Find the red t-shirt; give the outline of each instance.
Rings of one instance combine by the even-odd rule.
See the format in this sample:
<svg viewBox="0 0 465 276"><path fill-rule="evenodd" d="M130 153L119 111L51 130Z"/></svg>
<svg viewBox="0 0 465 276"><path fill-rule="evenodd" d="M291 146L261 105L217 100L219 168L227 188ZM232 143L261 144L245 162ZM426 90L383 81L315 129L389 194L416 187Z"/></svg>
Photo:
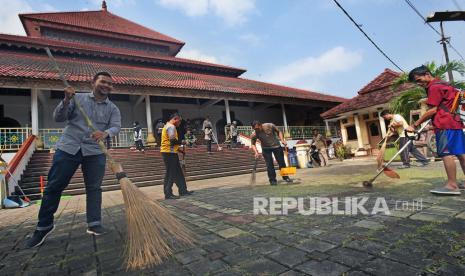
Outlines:
<svg viewBox="0 0 465 276"><path fill-rule="evenodd" d="M433 121L433 125L438 129L460 129L464 128L463 124L458 116L452 115L449 111L445 111L441 106L441 102L449 110L451 109L456 93L454 87L447 85L441 80L435 79L430 82L427 87L428 95L426 104L432 106L437 107L437 112L434 117Z"/></svg>

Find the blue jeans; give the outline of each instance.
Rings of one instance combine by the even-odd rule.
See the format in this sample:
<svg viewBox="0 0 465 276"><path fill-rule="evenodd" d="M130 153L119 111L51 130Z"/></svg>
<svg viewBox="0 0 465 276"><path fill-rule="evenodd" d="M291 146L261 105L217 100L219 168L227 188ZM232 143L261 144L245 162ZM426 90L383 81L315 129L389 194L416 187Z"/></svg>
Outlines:
<svg viewBox="0 0 465 276"><path fill-rule="evenodd" d="M61 150L57 150L54 155L51 169L48 174L48 181L45 188L38 216L39 220L36 230L45 230L49 229L53 226L54 214L58 208L62 192L68 185L77 168L81 165L81 169L83 173L86 191L86 206L87 222L89 226L101 225L101 212L102 192L101 185L105 172L106 158L104 154L97 155L85 156L79 151L74 155L69 154Z"/></svg>

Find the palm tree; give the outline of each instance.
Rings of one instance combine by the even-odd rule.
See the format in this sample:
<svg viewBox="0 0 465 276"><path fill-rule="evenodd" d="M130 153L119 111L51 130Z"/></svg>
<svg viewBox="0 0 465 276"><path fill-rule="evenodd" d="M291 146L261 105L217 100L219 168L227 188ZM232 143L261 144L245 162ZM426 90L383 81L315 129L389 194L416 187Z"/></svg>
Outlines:
<svg viewBox="0 0 465 276"><path fill-rule="evenodd" d="M405 118L409 118L411 110L415 110L420 108L420 100L421 100L427 97L426 91L422 86L415 85L410 88L405 90L398 96L392 99L390 103L390 108L393 113L401 114ZM446 73L450 70L458 73L463 77L465 74L465 64L458 61L452 61L448 63L449 64L437 66L435 62L429 62L425 64L435 78L445 80ZM408 77L408 73L403 73L393 82L392 88L395 90L404 84L409 83ZM453 85L462 89L465 89L465 81L457 81L452 83Z"/></svg>

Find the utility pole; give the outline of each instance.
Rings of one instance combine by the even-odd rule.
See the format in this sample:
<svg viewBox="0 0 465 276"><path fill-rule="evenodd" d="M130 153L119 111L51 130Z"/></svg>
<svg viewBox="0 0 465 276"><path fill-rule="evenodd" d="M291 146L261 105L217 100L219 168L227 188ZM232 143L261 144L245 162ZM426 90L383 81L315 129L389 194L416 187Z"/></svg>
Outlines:
<svg viewBox="0 0 465 276"><path fill-rule="evenodd" d="M446 21L464 21L465 19L465 11L448 11L444 12L434 12L431 16L427 17L426 21L427 23L434 22L440 22L441 36L441 40L437 41L442 44L446 62L446 64L449 64L449 58L448 54L447 45L446 45L449 41L450 37L445 37L444 33L443 22ZM452 70L448 69L448 74L449 82L454 82L453 77Z"/></svg>
<svg viewBox="0 0 465 276"><path fill-rule="evenodd" d="M449 64L449 57L447 47L447 45L446 45L450 38L451 37L445 37L444 33L443 22L444 21L440 21L441 36L441 40L437 41L442 44L446 62L446 64ZM449 82L454 82L452 70L449 67L448 74Z"/></svg>

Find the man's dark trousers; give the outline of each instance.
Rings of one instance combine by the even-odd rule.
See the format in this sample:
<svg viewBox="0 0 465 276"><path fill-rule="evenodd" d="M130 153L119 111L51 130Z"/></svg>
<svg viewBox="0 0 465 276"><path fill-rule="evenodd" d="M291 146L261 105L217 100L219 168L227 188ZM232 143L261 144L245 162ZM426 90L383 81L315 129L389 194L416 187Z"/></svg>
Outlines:
<svg viewBox="0 0 465 276"><path fill-rule="evenodd" d="M401 154L401 159L404 165L409 166L410 164L410 159L409 154L412 153L412 154L419 162L424 163L424 164L429 162L430 161L426 158L424 156L415 146L412 141L407 147ZM409 141L409 137L400 137L399 140L399 148L401 148Z"/></svg>
<svg viewBox="0 0 465 276"><path fill-rule="evenodd" d="M103 154L87 156L83 156L80 150L74 155L65 152L61 150L57 150L54 155L51 169L48 174L48 178L39 212L39 220L37 230L45 230L49 229L53 226L54 214L58 208L62 192L68 185L77 168L81 165L86 189L86 213L88 226L95 226L101 224L101 210L102 194L101 185L105 172L106 156Z"/></svg>
<svg viewBox="0 0 465 276"><path fill-rule="evenodd" d="M233 147L237 147L237 140L238 136L232 136L232 140L231 145Z"/></svg>
<svg viewBox="0 0 465 276"><path fill-rule="evenodd" d="M267 166L267 170L268 176L270 182L275 181L276 181L276 174L273 161L273 155L274 155L277 162L278 162L279 168L279 169L287 167L284 159L284 155L282 147L277 147L279 148L266 148L262 149L262 154L265 160Z"/></svg>
<svg viewBox="0 0 465 276"><path fill-rule="evenodd" d="M164 180L164 191L165 197L173 195L172 187L175 182L178 188L179 194L187 193L187 188L185 179L180 165L180 161L177 153L162 153L162 157L165 165L166 170Z"/></svg>

